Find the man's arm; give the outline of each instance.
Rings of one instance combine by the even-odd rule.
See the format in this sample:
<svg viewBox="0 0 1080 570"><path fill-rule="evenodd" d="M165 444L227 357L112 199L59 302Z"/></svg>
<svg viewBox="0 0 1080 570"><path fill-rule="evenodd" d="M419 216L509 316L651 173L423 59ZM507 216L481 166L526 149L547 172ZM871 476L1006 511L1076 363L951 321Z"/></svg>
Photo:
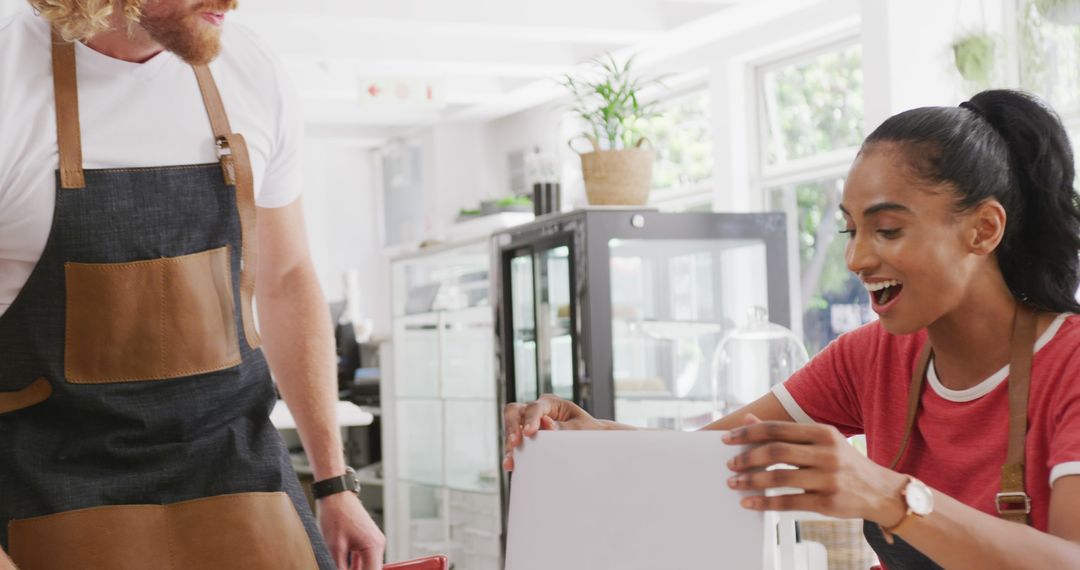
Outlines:
<svg viewBox="0 0 1080 570"><path fill-rule="evenodd" d="M1 548L0 550L0 570L17 570L12 561L7 556Z"/></svg>
<svg viewBox="0 0 1080 570"><path fill-rule="evenodd" d="M340 431L336 418L337 378L333 338L328 309L316 276L308 248L301 203L299 199L284 208L258 208L258 257L256 296L264 351L280 391L296 421L301 439L317 480L343 475L345 466ZM355 497L346 491L319 500L320 525L328 546L340 568L346 568L345 558L351 552L362 559L364 570L381 569L385 539Z"/></svg>
<svg viewBox="0 0 1080 570"><path fill-rule="evenodd" d="M343 475L345 466L340 431L336 418L337 378L332 330L328 310L311 261L303 223L302 207L298 199L293 204L280 208L259 208L257 216L258 260L256 280L256 297L263 348L278 387L295 420L306 452L312 464L315 480Z"/></svg>

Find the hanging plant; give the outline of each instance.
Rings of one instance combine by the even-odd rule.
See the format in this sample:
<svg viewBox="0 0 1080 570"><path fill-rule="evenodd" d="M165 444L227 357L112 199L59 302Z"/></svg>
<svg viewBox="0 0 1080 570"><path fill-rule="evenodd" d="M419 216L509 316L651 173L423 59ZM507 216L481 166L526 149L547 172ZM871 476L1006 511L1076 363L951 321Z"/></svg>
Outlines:
<svg viewBox="0 0 1080 570"><path fill-rule="evenodd" d="M1041 17L1049 21L1066 25L1080 25L1080 0L1034 0L1034 3Z"/></svg>
<svg viewBox="0 0 1080 570"><path fill-rule="evenodd" d="M955 66L963 78L978 85L988 86L994 71L995 64L996 42L995 38L986 34L976 33L962 37L952 45L955 61Z"/></svg>

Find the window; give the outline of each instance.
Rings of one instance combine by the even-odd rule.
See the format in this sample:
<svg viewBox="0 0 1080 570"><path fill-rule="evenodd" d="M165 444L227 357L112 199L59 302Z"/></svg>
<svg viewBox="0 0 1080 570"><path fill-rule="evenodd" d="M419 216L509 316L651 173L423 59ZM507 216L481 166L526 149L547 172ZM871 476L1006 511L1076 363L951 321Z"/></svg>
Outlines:
<svg viewBox="0 0 1080 570"><path fill-rule="evenodd" d="M845 238L838 233L842 220L839 208L844 177L863 139L862 44L849 40L825 46L798 58L769 63L758 68L756 85L758 174L755 186L760 189L770 210L788 213L790 270L799 276L796 298L802 309L792 323L812 356L834 338L875 318L869 306L869 299L859 280L847 270L844 258Z"/></svg>
<svg viewBox="0 0 1080 570"><path fill-rule="evenodd" d="M762 145L760 151L763 172L768 172L771 167L782 167L792 163L860 146L863 136L863 120L861 44L851 44L838 48L833 48L804 60L786 62L762 68L759 74L759 129Z"/></svg>
<svg viewBox="0 0 1080 570"><path fill-rule="evenodd" d="M423 230L422 212L415 206L423 202L422 161L422 148L416 143L401 143L387 146L382 152L380 162L382 175L381 190L383 241L383 246L392 246L412 243L421 239Z"/></svg>
<svg viewBox="0 0 1080 570"><path fill-rule="evenodd" d="M654 166L653 181L654 191L661 192L688 188L708 184L713 174L713 146L711 136L711 106L710 93L705 89L664 102L658 106L661 115L650 120L645 130L657 152L657 160Z"/></svg>
<svg viewBox="0 0 1080 570"><path fill-rule="evenodd" d="M876 318L869 305L869 298L858 278L847 269L844 255L847 238L839 233L843 226L843 219L839 209L844 179L838 177L789 184L770 188L767 195L772 210L789 212L788 233L794 233L797 247L799 280L801 286L803 342L811 355L823 349L831 340Z"/></svg>
<svg viewBox="0 0 1080 570"><path fill-rule="evenodd" d="M1064 116L1080 115L1080 25L1054 22L1040 14L1035 2L1028 0L1019 0L1020 19L1020 79L1022 87L1039 95Z"/></svg>
<svg viewBox="0 0 1080 570"><path fill-rule="evenodd" d="M712 204L711 192L714 166L713 145L711 133L712 107L710 90L699 89L666 100L658 105L659 116L650 120L643 130L657 152L653 175L653 188L649 202L665 211L710 211Z"/></svg>

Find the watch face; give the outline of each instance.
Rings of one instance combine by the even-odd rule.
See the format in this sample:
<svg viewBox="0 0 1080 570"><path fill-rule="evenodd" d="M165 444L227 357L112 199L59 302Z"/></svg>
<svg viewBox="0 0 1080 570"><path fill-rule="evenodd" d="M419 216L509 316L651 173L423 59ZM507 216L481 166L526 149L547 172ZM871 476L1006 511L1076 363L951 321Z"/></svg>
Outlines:
<svg viewBox="0 0 1080 570"><path fill-rule="evenodd" d="M929 487L916 480L912 480L907 486L905 490L905 496L908 507L913 513L921 516L925 516L931 513L933 509L933 494Z"/></svg>

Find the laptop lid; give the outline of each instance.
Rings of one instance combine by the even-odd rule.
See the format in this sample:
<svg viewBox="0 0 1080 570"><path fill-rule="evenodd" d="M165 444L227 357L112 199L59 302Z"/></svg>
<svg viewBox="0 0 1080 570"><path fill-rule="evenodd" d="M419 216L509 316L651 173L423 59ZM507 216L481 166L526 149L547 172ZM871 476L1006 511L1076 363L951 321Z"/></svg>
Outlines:
<svg viewBox="0 0 1080 570"><path fill-rule="evenodd" d="M505 570L593 570L722 569L755 570L763 567L764 514L746 510L739 505L742 494L727 488L726 479L732 475L725 462L743 449L722 443L722 432L598 431L542 432L515 451L515 470L511 477Z"/></svg>

